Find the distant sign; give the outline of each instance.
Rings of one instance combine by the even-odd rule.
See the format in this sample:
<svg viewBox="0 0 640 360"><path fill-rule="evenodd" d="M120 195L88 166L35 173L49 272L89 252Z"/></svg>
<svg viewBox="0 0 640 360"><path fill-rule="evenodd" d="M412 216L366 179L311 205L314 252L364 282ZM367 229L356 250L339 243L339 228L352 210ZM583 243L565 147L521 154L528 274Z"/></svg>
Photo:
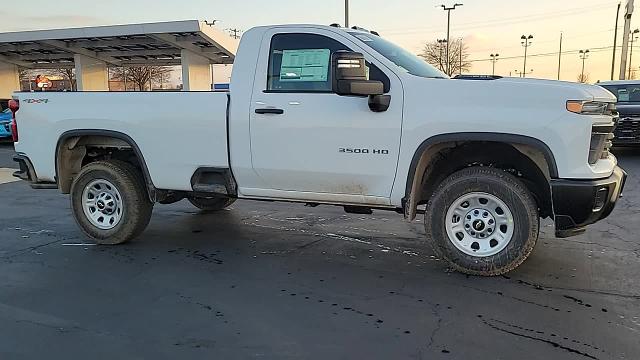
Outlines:
<svg viewBox="0 0 640 360"><path fill-rule="evenodd" d="M329 49L303 49L299 50L284 50L283 55L280 76L280 82L324 82L328 81L328 72L331 53Z"/></svg>

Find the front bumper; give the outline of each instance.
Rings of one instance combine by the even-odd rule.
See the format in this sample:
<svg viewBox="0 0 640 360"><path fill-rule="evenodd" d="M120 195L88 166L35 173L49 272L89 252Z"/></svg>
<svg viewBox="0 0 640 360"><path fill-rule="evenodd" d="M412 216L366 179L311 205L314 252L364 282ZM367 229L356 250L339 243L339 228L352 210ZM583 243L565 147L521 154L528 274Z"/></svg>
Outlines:
<svg viewBox="0 0 640 360"><path fill-rule="evenodd" d="M622 168L616 167L613 173L609 178L596 180L571 180L555 179L551 181L556 228L556 236L562 238L573 236L583 233L586 227L608 217L614 209L619 198L620 198L626 182L627 174Z"/></svg>

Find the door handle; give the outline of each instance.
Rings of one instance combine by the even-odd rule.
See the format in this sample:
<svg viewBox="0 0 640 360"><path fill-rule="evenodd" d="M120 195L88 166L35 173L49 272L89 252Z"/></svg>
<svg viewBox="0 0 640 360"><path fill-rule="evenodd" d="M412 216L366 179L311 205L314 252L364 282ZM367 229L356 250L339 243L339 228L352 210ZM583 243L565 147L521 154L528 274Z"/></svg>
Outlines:
<svg viewBox="0 0 640 360"><path fill-rule="evenodd" d="M279 115L284 114L284 110L283 109L273 108L258 108L260 109L256 109L255 112L257 114L270 114Z"/></svg>

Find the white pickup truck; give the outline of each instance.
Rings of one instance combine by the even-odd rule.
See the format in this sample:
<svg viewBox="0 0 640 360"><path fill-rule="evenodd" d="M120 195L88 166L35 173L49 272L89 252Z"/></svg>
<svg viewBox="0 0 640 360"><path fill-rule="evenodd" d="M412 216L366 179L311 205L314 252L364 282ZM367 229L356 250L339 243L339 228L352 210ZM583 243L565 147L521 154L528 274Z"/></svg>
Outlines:
<svg viewBox="0 0 640 360"><path fill-rule="evenodd" d="M166 204L186 199L202 210L220 210L241 199L340 205L349 213L369 213L373 210L389 210L403 214L410 221L423 211L427 242L459 272L487 276L503 274L519 266L529 256L538 238L540 218L554 218L557 236L566 237L583 232L586 226L609 216L621 194L626 176L609 149L616 118L615 97L601 87L563 82L493 77L451 80L424 61L372 32L331 26L289 25L254 28L244 34L237 54L229 92L121 93L93 92L63 93L16 93L12 102L19 178L29 181L34 188L55 188L71 196L72 212L81 229L100 244L120 244L137 236L147 227L154 203Z"/></svg>

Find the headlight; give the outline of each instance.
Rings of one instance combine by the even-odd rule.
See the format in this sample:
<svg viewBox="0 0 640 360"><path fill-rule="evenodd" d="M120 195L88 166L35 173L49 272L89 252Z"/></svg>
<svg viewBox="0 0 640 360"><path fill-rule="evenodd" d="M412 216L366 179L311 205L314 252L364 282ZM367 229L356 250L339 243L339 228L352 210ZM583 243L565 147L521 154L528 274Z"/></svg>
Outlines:
<svg viewBox="0 0 640 360"><path fill-rule="evenodd" d="M616 111L616 107L615 103L602 102L594 101L585 101L569 100L566 104L566 109L571 112L579 114L588 115L613 115Z"/></svg>

